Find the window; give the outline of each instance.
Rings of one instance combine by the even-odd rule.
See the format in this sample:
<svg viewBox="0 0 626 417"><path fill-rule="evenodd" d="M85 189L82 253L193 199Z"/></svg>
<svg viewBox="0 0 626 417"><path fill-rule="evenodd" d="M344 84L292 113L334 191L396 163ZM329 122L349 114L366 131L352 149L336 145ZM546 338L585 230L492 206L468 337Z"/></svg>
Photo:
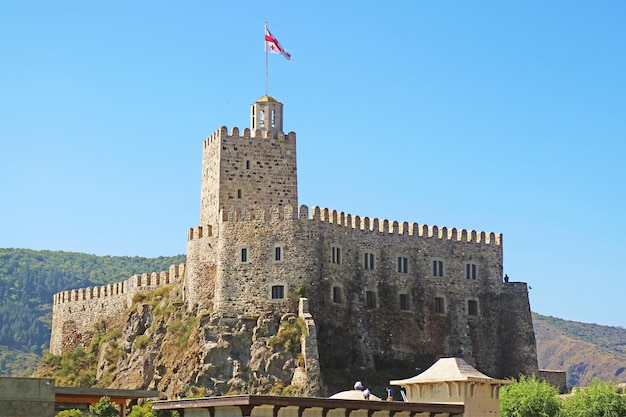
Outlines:
<svg viewBox="0 0 626 417"><path fill-rule="evenodd" d="M275 110L271 110L271 127L275 127Z"/></svg>
<svg viewBox="0 0 626 417"><path fill-rule="evenodd" d="M466 279L470 279L475 280L477 275L476 272L476 264L471 263L467 263L466 266Z"/></svg>
<svg viewBox="0 0 626 417"><path fill-rule="evenodd" d="M250 169L250 160L246 160L246 169Z"/></svg>
<svg viewBox="0 0 626 417"><path fill-rule="evenodd" d="M342 288L338 286L334 286L332 289L332 296L333 302L339 304L343 302L342 297Z"/></svg>
<svg viewBox="0 0 626 417"><path fill-rule="evenodd" d="M237 191L237 197L239 200L242 196L242 191L243 190L239 189Z"/></svg>
<svg viewBox="0 0 626 417"><path fill-rule="evenodd" d="M445 314L446 307L445 305L445 301L444 297L435 297L435 312L439 314Z"/></svg>
<svg viewBox="0 0 626 417"><path fill-rule="evenodd" d="M397 258L397 272L402 273L408 273L409 264L408 259L407 257L401 256Z"/></svg>
<svg viewBox="0 0 626 417"><path fill-rule="evenodd" d="M275 246L274 251L274 260L277 261L281 261L282 259L282 247L280 246Z"/></svg>
<svg viewBox="0 0 626 417"><path fill-rule="evenodd" d="M432 264L433 266L433 276L438 277L443 277L444 275L443 265L443 261L439 260L433 260Z"/></svg>
<svg viewBox="0 0 626 417"><path fill-rule="evenodd" d="M331 248L331 262L334 264L341 264L341 247L337 245L332 245Z"/></svg>
<svg viewBox="0 0 626 417"><path fill-rule="evenodd" d="M259 110L259 127L262 128L264 127L264 112L263 110Z"/></svg>
<svg viewBox="0 0 626 417"><path fill-rule="evenodd" d="M374 291L366 291L366 307L369 308L375 308L377 307L376 294Z"/></svg>
<svg viewBox="0 0 626 417"><path fill-rule="evenodd" d="M374 254L372 253L365 253L364 256L364 269L369 270L373 270L374 268Z"/></svg>
<svg viewBox="0 0 626 417"><path fill-rule="evenodd" d="M284 288L286 288L282 285L275 285L271 287L271 298L274 299L284 299Z"/></svg>
<svg viewBox="0 0 626 417"><path fill-rule="evenodd" d="M476 300L469 300L467 301L468 315L473 316L478 316L479 312L478 305L478 301Z"/></svg>
<svg viewBox="0 0 626 417"><path fill-rule="evenodd" d="M247 247L241 247L240 250L240 261L243 263L247 263L249 258L249 247L245 246Z"/></svg>
<svg viewBox="0 0 626 417"><path fill-rule="evenodd" d="M406 294L402 293L404 294L399 294L399 304L400 310L406 311L410 311L409 300L408 294Z"/></svg>

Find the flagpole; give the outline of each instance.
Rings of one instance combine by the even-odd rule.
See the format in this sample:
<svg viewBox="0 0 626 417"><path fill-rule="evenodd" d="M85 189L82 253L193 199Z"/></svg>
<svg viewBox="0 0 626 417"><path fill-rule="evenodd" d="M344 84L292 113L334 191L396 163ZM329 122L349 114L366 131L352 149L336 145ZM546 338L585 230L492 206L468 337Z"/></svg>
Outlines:
<svg viewBox="0 0 626 417"><path fill-rule="evenodd" d="M268 96L268 53L267 42L264 42L265 52L265 80L266 88L265 95ZM264 37L267 32L267 22L265 22L265 28Z"/></svg>

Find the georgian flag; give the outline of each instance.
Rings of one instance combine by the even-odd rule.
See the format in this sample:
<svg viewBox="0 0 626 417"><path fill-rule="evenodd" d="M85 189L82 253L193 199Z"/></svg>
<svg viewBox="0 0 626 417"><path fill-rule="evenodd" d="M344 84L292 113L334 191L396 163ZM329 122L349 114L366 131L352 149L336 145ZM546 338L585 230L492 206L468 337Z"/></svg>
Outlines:
<svg viewBox="0 0 626 417"><path fill-rule="evenodd" d="M283 55L287 60L291 60L291 55L283 48L275 37L271 34L269 30L265 26L265 48L266 52L274 53Z"/></svg>

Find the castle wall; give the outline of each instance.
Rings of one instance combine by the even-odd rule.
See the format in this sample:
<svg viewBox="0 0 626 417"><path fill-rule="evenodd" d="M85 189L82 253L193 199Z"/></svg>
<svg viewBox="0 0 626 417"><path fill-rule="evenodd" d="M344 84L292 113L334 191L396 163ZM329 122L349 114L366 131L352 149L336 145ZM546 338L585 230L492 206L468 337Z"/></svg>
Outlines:
<svg viewBox="0 0 626 417"><path fill-rule="evenodd" d="M217 236L219 229L206 224L206 226L189 229L188 236L186 273L184 279L184 288L183 292L188 311L200 306L199 314L213 311L215 284L217 269L217 256L218 240Z"/></svg>
<svg viewBox="0 0 626 417"><path fill-rule="evenodd" d="M518 320L531 320L517 309L529 310L527 293L509 290L502 281L502 235L364 218L315 207L310 212L305 205L295 212L292 207L222 212L217 241L214 303L209 305L209 299L197 300L200 308L211 308L226 319L243 315L256 317L270 311L296 311L299 286L304 288L318 327L322 365L330 367L348 364L371 367L384 365L385 361L430 361L442 356L460 356L483 371L496 376L501 374L507 357L518 353L518 346L509 355L501 344L502 332L510 322L501 321L506 308L511 308ZM284 287L284 298L272 298L273 286ZM367 252L373 255L372 269L366 269L364 257ZM406 271L398 272L398 258L407 258ZM520 300L516 305L502 301L504 295ZM472 278L467 277L467 264L474 266ZM433 268L433 262L441 263L441 276ZM276 246L281 248L281 261L275 259ZM333 261L333 248L338 248L338 258ZM242 260L242 249L247 259Z"/></svg>
<svg viewBox="0 0 626 417"><path fill-rule="evenodd" d="M125 315L127 308L131 306L133 297L136 293L151 291L159 287L172 284L180 281L185 269L185 265L172 265L169 270L157 273L135 275L124 281L104 286L84 288L56 293L53 298L52 327L50 345L50 353L59 354L80 347L88 346L94 331L94 327L98 322L111 320Z"/></svg>

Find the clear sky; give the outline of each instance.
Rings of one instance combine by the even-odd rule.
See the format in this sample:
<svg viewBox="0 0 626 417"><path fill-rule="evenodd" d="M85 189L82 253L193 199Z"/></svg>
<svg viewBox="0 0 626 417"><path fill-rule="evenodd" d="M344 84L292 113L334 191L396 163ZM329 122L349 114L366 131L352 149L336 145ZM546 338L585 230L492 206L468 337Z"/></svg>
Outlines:
<svg viewBox="0 0 626 417"><path fill-rule="evenodd" d="M504 271L514 280L529 282L532 311L577 321L624 326L626 235L626 3L622 1L404 1L400 2L278 1L1 1L0 5L0 247L75 251L100 255L167 256L185 253L187 228L198 225L202 141L220 126L249 127L249 105L265 93L264 21L293 57L291 62L276 54L269 57L269 93L285 104L285 130L298 133L299 203L333 208L350 214L504 234Z"/></svg>

